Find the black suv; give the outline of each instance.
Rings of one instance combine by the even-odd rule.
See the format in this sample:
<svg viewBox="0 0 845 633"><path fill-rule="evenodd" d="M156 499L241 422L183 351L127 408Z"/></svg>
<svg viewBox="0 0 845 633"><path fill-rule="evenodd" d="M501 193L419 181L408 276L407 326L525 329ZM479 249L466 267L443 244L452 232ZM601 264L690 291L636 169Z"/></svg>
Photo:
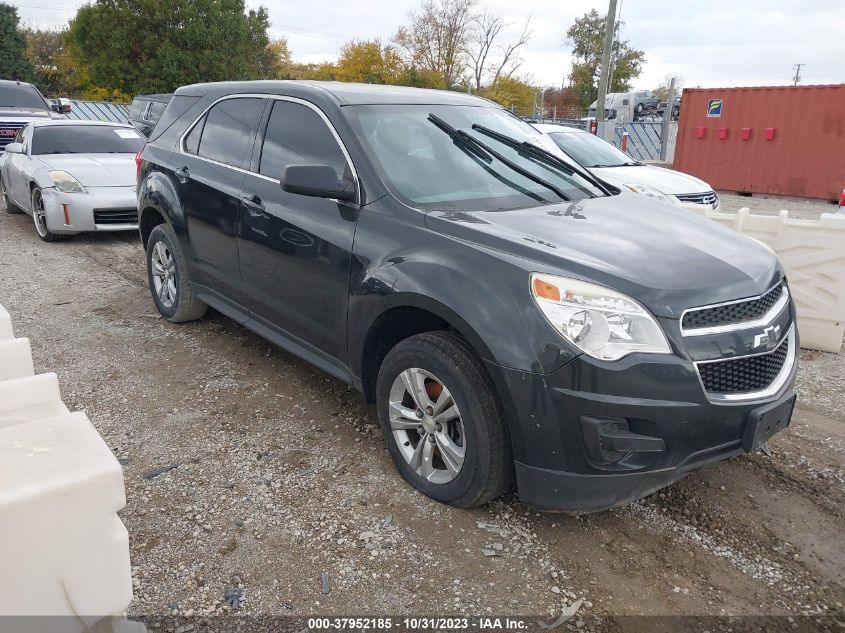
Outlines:
<svg viewBox="0 0 845 633"><path fill-rule="evenodd" d="M709 220L640 195L618 193L568 161L528 124L488 101L459 93L394 87L316 82L248 82L195 85L177 90L139 159L138 204L152 295L159 312L174 323L198 318L212 307L359 390L376 405L388 448L403 477L421 492L441 501L468 508L491 500L515 482L521 499L539 508L597 510L648 494L702 465L751 450L790 422L798 347L793 306L782 270L774 254L758 243Z"/></svg>

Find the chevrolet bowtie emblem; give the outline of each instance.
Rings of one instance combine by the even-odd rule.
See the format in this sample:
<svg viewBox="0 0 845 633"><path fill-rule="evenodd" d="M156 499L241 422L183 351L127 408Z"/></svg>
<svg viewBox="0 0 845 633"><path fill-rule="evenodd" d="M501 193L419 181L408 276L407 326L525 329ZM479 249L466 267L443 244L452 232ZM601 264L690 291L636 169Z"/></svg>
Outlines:
<svg viewBox="0 0 845 633"><path fill-rule="evenodd" d="M777 343L780 337L781 329L779 325L767 326L761 333L754 336L753 347L755 350L761 348L770 349Z"/></svg>

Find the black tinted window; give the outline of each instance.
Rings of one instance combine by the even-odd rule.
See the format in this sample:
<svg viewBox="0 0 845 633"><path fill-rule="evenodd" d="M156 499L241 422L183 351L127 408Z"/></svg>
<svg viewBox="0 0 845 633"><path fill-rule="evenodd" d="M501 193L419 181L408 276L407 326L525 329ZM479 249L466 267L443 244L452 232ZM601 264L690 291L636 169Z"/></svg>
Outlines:
<svg viewBox="0 0 845 633"><path fill-rule="evenodd" d="M261 174L274 178L280 178L286 166L293 164L312 164L327 165L333 167L341 179L346 177L346 160L336 140L319 114L309 107L297 103L285 101L275 101L264 139L259 170Z"/></svg>
<svg viewBox="0 0 845 633"><path fill-rule="evenodd" d="M136 153L144 146L145 140L136 130L129 128L95 125L59 125L38 127L34 129L32 144L32 155L87 153Z"/></svg>
<svg viewBox="0 0 845 633"><path fill-rule="evenodd" d="M18 84L8 85L0 86L0 108L27 108L44 110L49 108L39 93L34 87L22 84Z"/></svg>
<svg viewBox="0 0 845 633"><path fill-rule="evenodd" d="M253 139L263 107L263 100L259 98L235 98L222 101L213 107L207 114L199 145L198 155L213 160L239 167L243 167L248 152L251 148Z"/></svg>
<svg viewBox="0 0 845 633"><path fill-rule="evenodd" d="M184 146L186 152L196 155L199 145L199 143L206 117L203 117L194 127L185 139Z"/></svg>

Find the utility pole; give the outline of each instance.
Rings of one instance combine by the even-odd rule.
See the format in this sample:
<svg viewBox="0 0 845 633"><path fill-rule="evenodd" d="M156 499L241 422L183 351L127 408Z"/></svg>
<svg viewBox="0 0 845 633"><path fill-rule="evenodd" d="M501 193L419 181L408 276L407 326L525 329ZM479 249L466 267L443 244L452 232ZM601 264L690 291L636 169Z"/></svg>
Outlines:
<svg viewBox="0 0 845 633"><path fill-rule="evenodd" d="M661 143L659 155L661 161L665 162L667 157L670 122L672 121L673 102L675 91L676 78L672 76L668 90L667 104L663 114L663 120L661 128Z"/></svg>
<svg viewBox="0 0 845 633"><path fill-rule="evenodd" d="M801 68L801 67L805 65L804 63L799 63L794 65L795 71L796 71L793 80L794 78L794 86L798 85L801 79L801 74L800 76Z"/></svg>
<svg viewBox="0 0 845 633"><path fill-rule="evenodd" d="M617 0L610 0L606 21L605 30L605 37L601 62L601 72L599 80L597 101L596 108L596 118L598 122L604 121L605 116L604 105L605 97L607 93L609 74L609 66L615 28L615 20L616 16Z"/></svg>

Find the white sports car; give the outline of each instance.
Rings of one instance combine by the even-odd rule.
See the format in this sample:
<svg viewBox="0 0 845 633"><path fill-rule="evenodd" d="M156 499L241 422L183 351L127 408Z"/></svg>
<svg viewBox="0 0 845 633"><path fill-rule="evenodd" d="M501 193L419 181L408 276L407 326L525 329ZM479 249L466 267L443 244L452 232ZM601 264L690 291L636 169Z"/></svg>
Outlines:
<svg viewBox="0 0 845 633"><path fill-rule="evenodd" d="M601 179L625 192L629 191L641 194L676 205L696 209L704 207L716 210L720 207L719 198L710 185L688 174L638 162L611 144L597 136L579 129L550 124L533 124L536 129L550 138L566 154Z"/></svg>
<svg viewBox="0 0 845 633"><path fill-rule="evenodd" d="M31 122L19 130L13 141L0 156L0 191L8 213L23 211L32 215L37 234L43 241L57 241L79 232L137 230L136 171L135 155L145 145L145 139L130 125L91 121L57 121L46 120Z"/></svg>

